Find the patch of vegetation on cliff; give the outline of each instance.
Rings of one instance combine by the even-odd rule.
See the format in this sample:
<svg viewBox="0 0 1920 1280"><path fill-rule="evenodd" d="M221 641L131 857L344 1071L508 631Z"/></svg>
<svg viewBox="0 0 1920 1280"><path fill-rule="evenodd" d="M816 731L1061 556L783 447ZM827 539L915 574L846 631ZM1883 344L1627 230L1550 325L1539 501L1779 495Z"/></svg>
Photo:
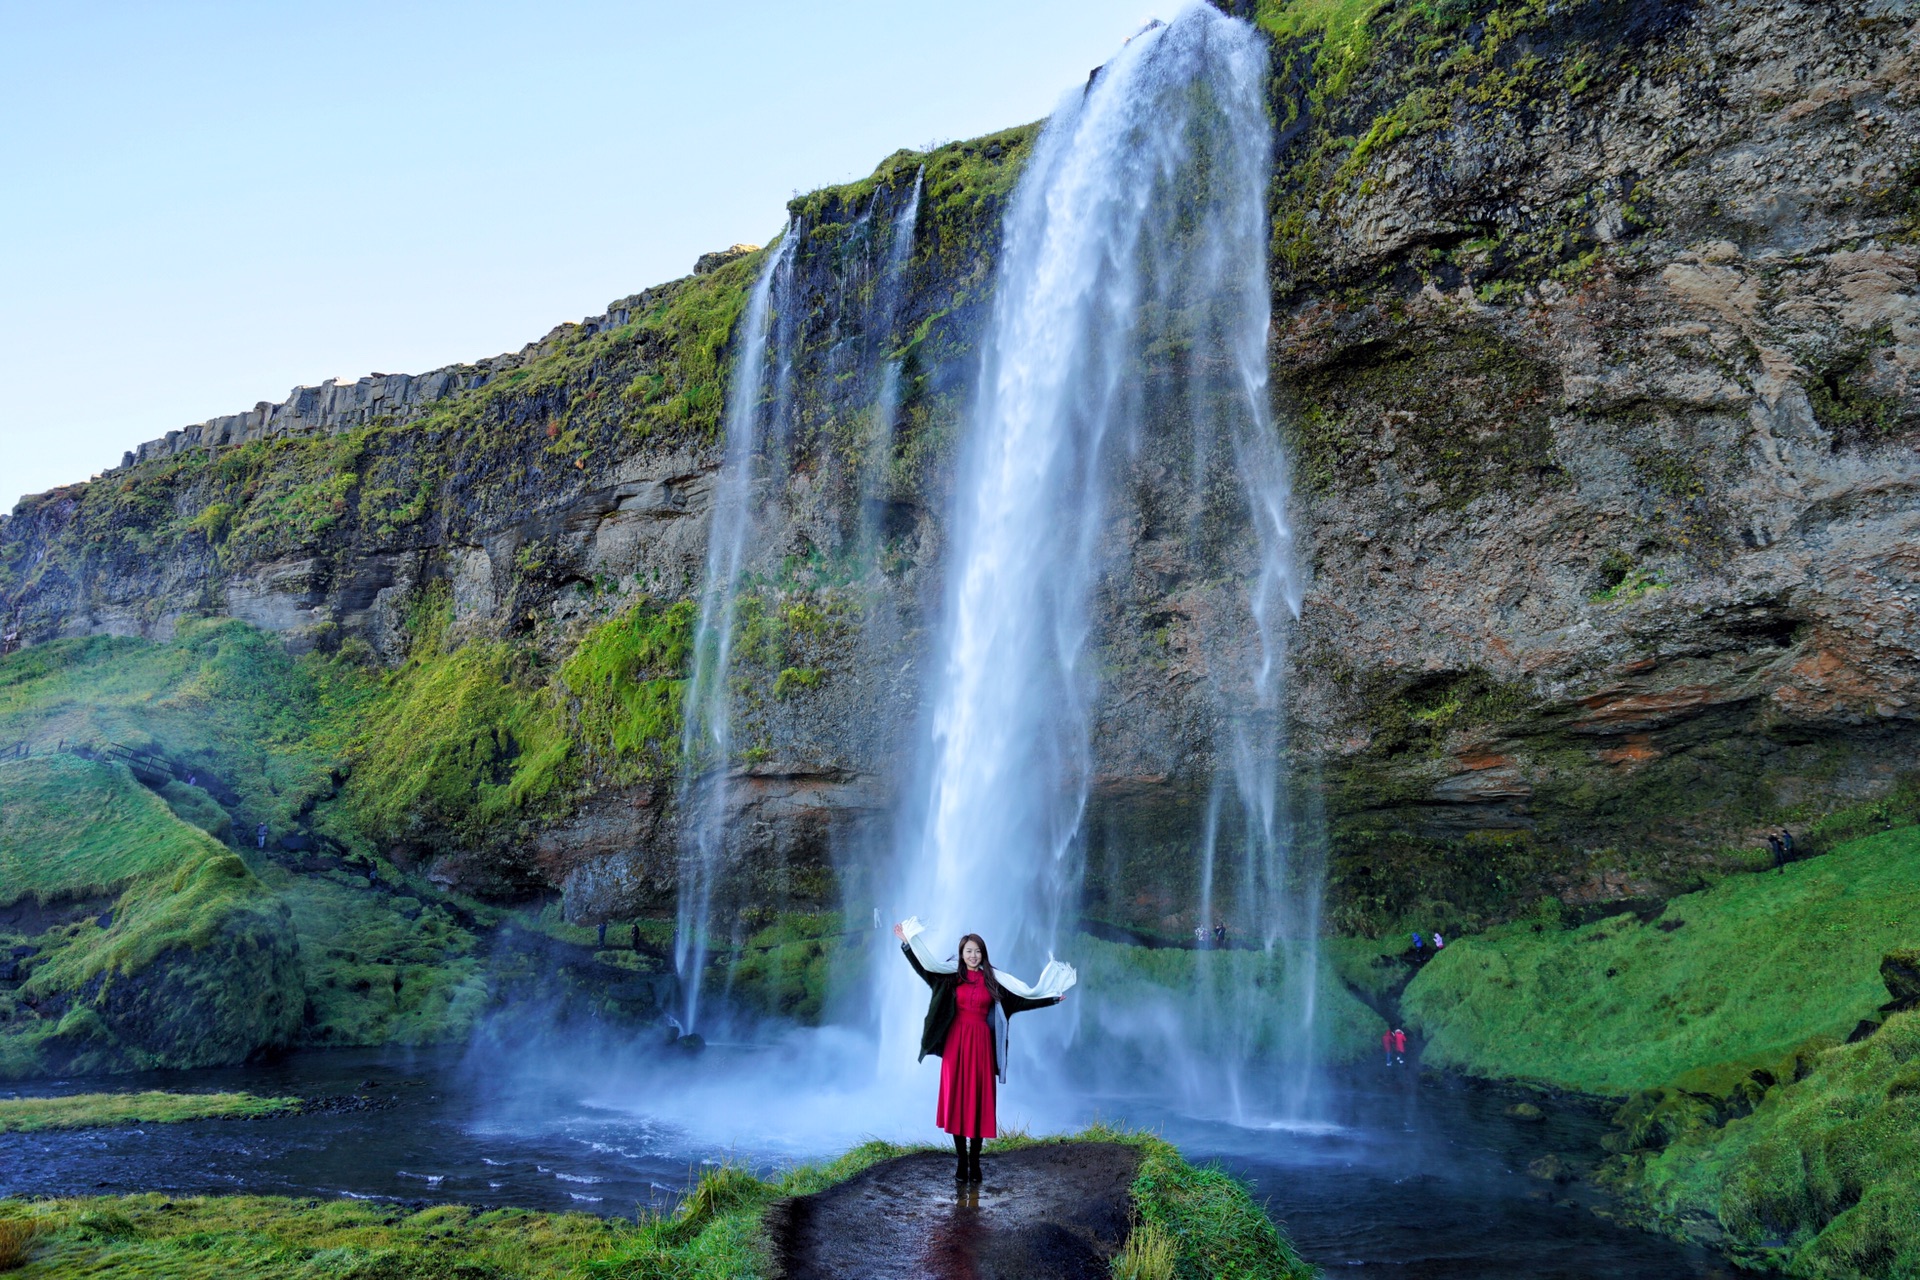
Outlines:
<svg viewBox="0 0 1920 1280"><path fill-rule="evenodd" d="M367 832L391 841L440 830L474 839L558 789L572 749L541 689L544 684L532 653L501 641L477 638L459 644L449 633L453 616L452 596L442 585L420 593L409 617L410 647L407 662L384 677L383 696L363 708L348 756L354 766L344 794L349 811Z"/></svg>
<svg viewBox="0 0 1920 1280"><path fill-rule="evenodd" d="M700 438L718 438L731 372L731 352L738 320L743 314L768 248L735 260L682 284L638 321L640 330L657 341L661 356L655 367L636 375L621 392L621 398L638 411L637 432L644 436L659 431L682 431Z"/></svg>
<svg viewBox="0 0 1920 1280"><path fill-rule="evenodd" d="M300 1099L289 1097L261 1097L243 1092L178 1093L151 1090L142 1092L77 1094L54 1097L0 1097L0 1133L137 1124L168 1123L217 1118L247 1118L276 1114L298 1109Z"/></svg>
<svg viewBox="0 0 1920 1280"><path fill-rule="evenodd" d="M56 905L118 892L110 907L52 913L4 941L21 950L19 987L0 996L0 1076L23 1076L53 1070L90 1071L199 1066L236 1061L289 1040L302 1010L295 950L285 912L237 856L174 816L161 799L136 785L123 767L69 758L17 760L0 766L0 790L9 817L0 856L26 870L20 894ZM76 803L99 803L103 809L68 863L69 824Z"/></svg>
<svg viewBox="0 0 1920 1280"><path fill-rule="evenodd" d="M1714 1244L1749 1262L1815 1280L1897 1277L1920 1273L1920 1012L1894 1013L1876 1033L1860 1042L1815 1054L1797 1079L1788 1076L1766 1092L1750 1116L1683 1134L1663 1150L1627 1155L1604 1172L1607 1179L1650 1208L1656 1224L1683 1236L1715 1223Z"/></svg>
<svg viewBox="0 0 1920 1280"><path fill-rule="evenodd" d="M734 1002L765 1015L786 1017L810 1026L819 1023L838 986L843 986L858 969L857 957L851 953L865 941L864 934L846 938L845 918L838 912L809 913L783 912L770 924L751 933L735 952L724 980L727 993Z"/></svg>
<svg viewBox="0 0 1920 1280"><path fill-rule="evenodd" d="M164 801L137 783L124 765L88 761L72 755L58 754L0 763L0 906L31 896L43 902L115 894L133 880L218 849L205 834L180 822Z"/></svg>
<svg viewBox="0 0 1920 1280"><path fill-rule="evenodd" d="M470 1031L490 999L480 939L440 904L411 896L402 885L383 891L322 876L295 875L270 866L260 876L285 902L300 940L307 1009L297 1035L299 1044L326 1047L391 1044L419 1045L454 1042Z"/></svg>
<svg viewBox="0 0 1920 1280"><path fill-rule="evenodd" d="M1615 6L1599 0L1569 6L1544 0L1426 0L1406 5L1368 0L1259 0L1256 21L1286 45L1277 109L1284 150L1273 215L1272 258L1284 294L1332 293L1345 281L1364 294L1370 286L1434 283L1449 291L1467 282L1486 303L1504 301L1533 282L1554 276L1572 280L1592 266L1600 246L1596 225L1606 220L1628 235L1652 221L1644 190L1606 187L1545 194L1523 207L1473 191L1460 192L1444 227L1396 248L1392 260L1360 260L1362 237L1351 234L1360 203L1380 185L1381 162L1425 136L1451 131L1496 134L1527 120L1571 114L1576 102L1616 84L1635 69L1641 47L1673 25L1683 5ZM1505 183L1483 183L1486 192L1506 191ZM1355 268L1377 277L1363 283Z"/></svg>
<svg viewBox="0 0 1920 1280"><path fill-rule="evenodd" d="M1885 999L1877 969L1887 950L1920 942L1920 827L1851 840L1825 856L1791 864L1782 872L1731 876L1710 889L1672 899L1655 921L1622 914L1570 931L1524 921L1455 941L1415 978L1402 999L1408 1019L1428 1037L1425 1061L1474 1073L1617 1095L1664 1085L1690 1071L1736 1060L1782 1054L1817 1037L1841 1038Z"/></svg>
<svg viewBox="0 0 1920 1280"><path fill-rule="evenodd" d="M24 742L37 751L65 742L100 749L115 743L164 757L219 795L231 792L228 808L243 827L266 821L276 835L290 826L297 812L332 791L331 769L377 683L362 670L314 655L291 656L280 639L233 619L183 621L173 641L164 644L102 635L40 644L0 659L0 743Z"/></svg>
<svg viewBox="0 0 1920 1280"><path fill-rule="evenodd" d="M1554 371L1486 330L1423 326L1343 348L1326 361L1289 375L1283 393L1297 404L1288 424L1300 477L1308 490L1352 492L1399 486L1422 505L1458 510L1483 494L1528 493L1556 477L1548 412L1557 393Z"/></svg>
<svg viewBox="0 0 1920 1280"><path fill-rule="evenodd" d="M1271 1063L1284 1060L1303 1043L1297 1008L1305 981L1292 970L1297 962L1283 950L1150 948L1107 942L1082 933L1074 938L1072 959L1086 988L1103 991L1103 1008L1132 1025L1152 1025L1156 1011L1184 1008L1189 1014L1187 1050L1225 1060ZM1312 976L1314 1009L1310 1038L1314 1061L1329 1064L1356 1061L1372 1050L1385 1025L1341 982L1332 964L1321 964ZM1106 1036L1097 1026L1090 1031L1116 1061L1129 1053L1153 1054L1159 1047ZM1195 1008L1210 1010L1211 1016L1192 1019ZM1247 993L1257 993L1261 998L1248 1003Z"/></svg>
<svg viewBox="0 0 1920 1280"><path fill-rule="evenodd" d="M559 669L559 683L570 702L577 733L585 759L610 777L624 781L671 775L678 763L687 671L692 654L697 608L691 599L664 605L644 596L636 598L620 615L590 632Z"/></svg>

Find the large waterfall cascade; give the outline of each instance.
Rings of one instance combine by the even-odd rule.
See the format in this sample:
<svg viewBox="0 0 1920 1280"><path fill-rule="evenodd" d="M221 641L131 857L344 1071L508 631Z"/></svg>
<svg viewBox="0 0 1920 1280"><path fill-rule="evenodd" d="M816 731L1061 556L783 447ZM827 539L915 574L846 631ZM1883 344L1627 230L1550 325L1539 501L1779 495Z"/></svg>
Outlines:
<svg viewBox="0 0 1920 1280"><path fill-rule="evenodd" d="M1221 977L1231 966L1196 965L1196 989L1153 1013L1105 1019L1106 1033L1135 1041L1139 1060L1195 1099L1225 1099L1236 1109L1298 1110L1309 1063L1320 876L1295 857L1281 774L1285 626L1299 605L1287 518L1288 470L1267 402L1266 188L1270 158L1265 49L1248 26L1200 4L1136 38L1050 118L1007 213L993 309L957 478L944 610L930 668L929 717L920 770L904 805L895 857L895 907L924 915L948 944L963 931L983 931L1009 966L1036 970L1049 953L1071 949L1094 756L1089 736L1099 690L1091 642L1094 596L1124 568L1106 529L1125 515L1122 479L1152 433L1186 420L1184 506L1194 543L1221 516L1253 529L1252 563L1235 566L1239 613L1221 628L1256 644L1202 635L1217 707L1216 788L1193 844L1203 861L1203 912L1211 913L1221 850L1237 852L1238 939L1284 955L1295 1024L1286 1044L1259 1046L1301 1065L1285 1098L1252 1099L1226 1064L1257 1046L1228 1044L1247 1002L1276 996ZM904 1011L915 997L904 966L882 963L877 979L882 1005ZM1074 1032L1072 1019L1038 1019L1023 1039L1058 1041ZM1103 993L1086 992L1082 1019L1102 1021ZM897 1012L884 1023L896 1038L912 1034L912 1022ZM891 1042L883 1058L912 1060Z"/></svg>
<svg viewBox="0 0 1920 1280"><path fill-rule="evenodd" d="M1020 1040L1060 1048L1077 1035L1124 1047L1135 1071L1124 1083L1239 1116L1300 1114L1310 1076L1320 873L1285 799L1285 634L1299 602L1287 516L1288 473L1267 389L1266 191L1271 145L1264 46L1249 26L1197 3L1136 37L1049 118L1007 209L974 398L961 425L937 612L924 660L925 717L916 764L897 799L891 848L864 852L885 914L921 914L948 945L964 930L984 931L1007 968L1037 971L1051 951L1070 956L1076 942L1100 696L1096 647L1129 553L1112 529L1137 516L1134 476L1147 456L1176 461L1165 499L1213 603L1194 622L1212 702L1210 791L1190 834L1203 924L1222 909L1233 919L1232 952L1198 957L1189 988L1153 996L1086 989L1067 1016L1040 1019ZM743 317L685 716L682 885L676 958L692 1029L727 836L733 603L791 441L797 305L786 305L802 230L792 227L767 259ZM851 484L860 514L851 550L873 561L902 392L897 350L923 175L910 188L877 191L847 237L840 287L870 296L858 332L823 334L839 364L860 360L874 394ZM883 947L873 975L883 1078L912 1063L914 979ZM1290 1020L1276 1037L1273 1008Z"/></svg>

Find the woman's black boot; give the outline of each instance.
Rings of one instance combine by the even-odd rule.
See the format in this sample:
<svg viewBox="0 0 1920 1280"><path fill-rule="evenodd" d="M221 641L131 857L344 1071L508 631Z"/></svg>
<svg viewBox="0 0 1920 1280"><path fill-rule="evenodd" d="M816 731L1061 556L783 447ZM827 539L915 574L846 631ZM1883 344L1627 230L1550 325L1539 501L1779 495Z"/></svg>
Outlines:
<svg viewBox="0 0 1920 1280"><path fill-rule="evenodd" d="M967 1150L967 1141L962 1135L953 1135L953 1140L957 1161L957 1165L955 1177L957 1181L965 1181L969 1179L970 1171Z"/></svg>
<svg viewBox="0 0 1920 1280"><path fill-rule="evenodd" d="M966 1180L973 1182L981 1182L983 1178L980 1161L982 1138L974 1137L968 1141L968 1152L966 1162Z"/></svg>

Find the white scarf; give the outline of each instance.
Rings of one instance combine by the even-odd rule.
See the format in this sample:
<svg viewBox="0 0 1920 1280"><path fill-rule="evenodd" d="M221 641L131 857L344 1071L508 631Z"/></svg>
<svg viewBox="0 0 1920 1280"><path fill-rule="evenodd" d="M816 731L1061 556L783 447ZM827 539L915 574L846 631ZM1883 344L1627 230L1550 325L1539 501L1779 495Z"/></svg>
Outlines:
<svg viewBox="0 0 1920 1280"><path fill-rule="evenodd" d="M1072 966L1056 959L1051 954L1036 983L1031 986L995 967L994 977L1002 987L1022 997L1033 999L1057 997L1075 985L1078 975ZM925 970L936 973L952 973L958 970L958 961L938 961L924 939L925 927L915 915L903 921L901 927L908 946Z"/></svg>

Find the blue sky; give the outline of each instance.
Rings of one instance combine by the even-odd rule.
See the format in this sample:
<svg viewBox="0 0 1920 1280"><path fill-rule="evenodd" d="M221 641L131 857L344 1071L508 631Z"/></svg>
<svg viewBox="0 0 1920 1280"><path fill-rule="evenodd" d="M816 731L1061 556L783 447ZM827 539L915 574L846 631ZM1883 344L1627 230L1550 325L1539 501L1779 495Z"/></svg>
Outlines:
<svg viewBox="0 0 1920 1280"><path fill-rule="evenodd" d="M825 4L485 3L0 1L0 378L0 505L118 463L122 450L186 424L283 397L292 386L380 371L414 371L513 349L628 292L687 273L699 252L775 233L791 194L862 175L886 154L1036 119L1156 10L1155 0L979 0L963 6L848 0Z"/></svg>

